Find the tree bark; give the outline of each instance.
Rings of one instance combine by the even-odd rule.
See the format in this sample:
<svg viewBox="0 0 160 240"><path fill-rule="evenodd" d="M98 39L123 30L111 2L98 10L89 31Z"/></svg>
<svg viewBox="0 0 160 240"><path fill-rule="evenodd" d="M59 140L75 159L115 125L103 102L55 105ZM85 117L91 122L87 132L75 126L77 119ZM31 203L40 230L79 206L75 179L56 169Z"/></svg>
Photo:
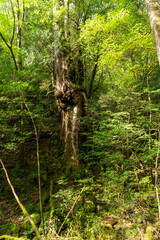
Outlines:
<svg viewBox="0 0 160 240"><path fill-rule="evenodd" d="M150 22L154 37L156 47L157 51L157 52L159 63L160 66L160 6L158 2L158 0L146 0L146 3L148 11Z"/></svg>
<svg viewBox="0 0 160 240"><path fill-rule="evenodd" d="M55 95L57 102L58 108L61 113L62 117L62 123L60 136L63 148L64 153L62 159L62 163L64 168L70 169L79 170L80 167L78 155L79 153L79 139L80 117L85 113L85 109L87 104L85 93L79 85L83 83L83 69L82 62L79 61L74 64L70 60L71 48L70 43L69 10L69 1L66 0L58 3L56 7L57 9L61 6L67 7L65 11L65 15L60 19L60 21L55 23L54 34L60 33L59 40L59 48L55 49L55 70L56 82ZM75 59L74 53L72 53L72 59ZM78 56L80 51L77 49ZM73 82L76 86L73 87Z"/></svg>
<svg viewBox="0 0 160 240"><path fill-rule="evenodd" d="M73 87L69 80L69 69L67 61L67 57L64 51L57 51L56 54L56 88L55 95L57 100L58 108L62 115L61 140L64 148L64 152L62 160L63 166L77 170L79 169L79 161L78 157L79 151L79 137L80 117L85 113L85 109L87 104L85 94L82 89L77 89Z"/></svg>

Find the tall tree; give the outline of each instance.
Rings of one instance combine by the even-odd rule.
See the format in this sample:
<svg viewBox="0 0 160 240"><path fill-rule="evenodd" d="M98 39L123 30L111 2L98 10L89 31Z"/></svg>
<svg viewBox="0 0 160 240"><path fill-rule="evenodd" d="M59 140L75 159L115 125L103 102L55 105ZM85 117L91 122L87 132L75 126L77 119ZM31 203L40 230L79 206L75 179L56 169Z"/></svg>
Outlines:
<svg viewBox="0 0 160 240"><path fill-rule="evenodd" d="M3 44L9 51L11 56L11 58L14 64L14 77L16 82L21 81L23 82L23 79L21 79L21 73L23 69L22 54L22 25L24 21L25 8L23 0L11 0L8 2L3 2L1 6L3 17L6 21L8 25L5 29L5 24L2 19L0 23L1 23L1 29L0 36L2 40ZM26 163L25 158L25 146L24 141L22 141L19 147L19 157L20 165L24 165ZM22 114L21 119L21 137L23 140L24 124L24 117ZM23 105L22 103L21 108L23 111Z"/></svg>
<svg viewBox="0 0 160 240"><path fill-rule="evenodd" d="M98 69L97 64L98 55L94 53L88 64L84 58L83 48L80 42L80 30L82 25L85 24L86 20L93 17L97 11L99 12L105 8L105 3L102 1L84 1L82 2L78 0L74 1L66 0L62 1L57 1L53 8L54 30L54 37L55 69L54 73L55 79L55 96L57 101L58 107L62 117L61 137L64 153L62 159L63 165L69 168L79 169L79 138L80 118L87 113L86 109L87 105L87 97L91 97L92 93L98 88L93 88L96 75Z"/></svg>
<svg viewBox="0 0 160 240"><path fill-rule="evenodd" d="M71 45L70 28L69 24L71 24L69 17L70 12L69 11L70 5L69 1L63 1L56 5L57 10L64 7L64 14L56 24L55 22L55 36L59 31L59 37L58 41L60 46L55 50L55 65L56 85L55 96L57 100L58 107L62 115L61 139L64 145L64 154L63 159L67 166L72 168L79 169L78 153L79 155L79 141L78 137L80 118L85 111L85 108L87 104L85 93L78 85L83 84L84 78L83 79L84 73L83 64L81 60L80 49L76 49L75 54L76 52L78 63L73 66L72 61L70 58L71 49ZM71 84L70 78L73 80ZM72 65L72 72L71 69L71 63ZM74 83L74 87L72 83Z"/></svg>

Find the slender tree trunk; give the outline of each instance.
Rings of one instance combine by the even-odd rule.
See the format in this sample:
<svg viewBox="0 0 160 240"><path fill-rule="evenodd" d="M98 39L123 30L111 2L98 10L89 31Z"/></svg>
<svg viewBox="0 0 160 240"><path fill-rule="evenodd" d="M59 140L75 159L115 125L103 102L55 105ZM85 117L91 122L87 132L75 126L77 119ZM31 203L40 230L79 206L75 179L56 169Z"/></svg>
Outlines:
<svg viewBox="0 0 160 240"><path fill-rule="evenodd" d="M148 11L150 22L153 33L156 46L157 52L159 63L160 65L160 6L158 2L158 0L146 0L146 3Z"/></svg>
<svg viewBox="0 0 160 240"><path fill-rule="evenodd" d="M150 85L149 78L150 76L153 72L159 65L156 66L152 69L150 71L147 76L147 77L146 81L147 79L148 94L148 100L150 109L149 114L149 139L148 146L150 152L151 150L151 134L152 118L152 108L151 110L152 105L151 96ZM151 157L150 162L150 171L152 182L153 183L154 183L153 170L153 161Z"/></svg>
<svg viewBox="0 0 160 240"><path fill-rule="evenodd" d="M42 193L41 180L40 163L39 145L39 137L38 130L35 123L34 118L33 119L32 114L25 100L24 96L22 96L23 98L24 104L27 110L32 121L33 126L35 135L36 143L36 155L37 159L38 173L38 178L39 194L40 210L41 217L42 229L43 234L45 237L44 222L43 212L42 199Z"/></svg>
<svg viewBox="0 0 160 240"><path fill-rule="evenodd" d="M158 127L158 146L157 155L155 163L155 182L156 196L158 205L159 219L160 217L160 200L159 193L158 178L158 161L160 153L160 124Z"/></svg>
<svg viewBox="0 0 160 240"><path fill-rule="evenodd" d="M24 0L22 3L22 10L20 10L20 4L19 0L16 0L16 13L15 13L17 21L16 27L17 33L17 45L18 53L17 57L18 69L19 72L23 70L22 53L22 25L21 27L23 20L24 22ZM27 160L25 156L25 143L23 140L22 143L20 145L19 155L18 159L21 167L26 167L27 165ZM23 115L21 117L21 136L23 139L24 135L25 123L25 119ZM22 113L24 109L24 104L22 102L21 107ZM20 80L24 81L23 79ZM21 24L20 22L21 20Z"/></svg>

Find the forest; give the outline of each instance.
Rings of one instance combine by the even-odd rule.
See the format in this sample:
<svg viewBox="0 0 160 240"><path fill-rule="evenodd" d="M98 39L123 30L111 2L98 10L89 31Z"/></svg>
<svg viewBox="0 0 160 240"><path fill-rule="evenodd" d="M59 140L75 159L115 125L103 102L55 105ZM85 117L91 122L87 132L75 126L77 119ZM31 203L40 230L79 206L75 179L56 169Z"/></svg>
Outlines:
<svg viewBox="0 0 160 240"><path fill-rule="evenodd" d="M0 0L0 239L5 240L103 240L149 240L160 239L160 0Z"/></svg>

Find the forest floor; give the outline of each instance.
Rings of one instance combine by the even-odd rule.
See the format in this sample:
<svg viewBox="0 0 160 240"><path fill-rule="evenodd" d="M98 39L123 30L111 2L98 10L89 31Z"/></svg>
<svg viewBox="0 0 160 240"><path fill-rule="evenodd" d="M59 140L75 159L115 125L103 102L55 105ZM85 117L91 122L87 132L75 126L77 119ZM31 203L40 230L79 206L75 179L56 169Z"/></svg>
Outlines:
<svg viewBox="0 0 160 240"><path fill-rule="evenodd" d="M105 185L106 177L101 177L91 172L84 176L73 173L66 174L62 172L54 170L55 166L42 155L42 167L41 171L42 183L42 199L45 223L48 224L51 210L51 187L50 183L53 182L53 210L55 232L57 233L64 221L64 225L61 232L61 236L68 237L67 239L96 240L110 239L117 240L149 240L160 239L159 229L160 221L154 212L150 211L149 205L144 205L143 200L141 205L137 202L129 201L124 203L118 194L116 198L112 186L107 189ZM5 165L8 171L9 176L17 194L27 210L32 217L39 228L41 229L40 221L39 198L38 192L37 169L36 161L31 150L27 156L29 160L24 168L17 167L15 159L9 162L5 161ZM0 176L1 187L0 198L0 236L5 234L17 237L22 237L36 240L35 235L29 223L23 215L14 197L2 170ZM82 194L81 192L84 185L87 186ZM110 196L111 200L107 200ZM72 205L74 207L71 212ZM47 224L46 229L49 229Z"/></svg>
<svg viewBox="0 0 160 240"><path fill-rule="evenodd" d="M15 198L14 197L9 185L8 184L6 179L4 178L1 182L0 206L0 235L8 234L13 235L20 235L25 229L23 225L25 218ZM33 189L35 188L26 188L25 184L26 182L26 176L24 175L20 180L19 182L15 184L15 188L16 192L19 197L21 202L26 206L34 206L38 201L39 203L39 198L37 192L38 191ZM15 178L16 177L11 174L10 173L10 178L13 180L12 183L14 187L14 182L16 182Z"/></svg>

